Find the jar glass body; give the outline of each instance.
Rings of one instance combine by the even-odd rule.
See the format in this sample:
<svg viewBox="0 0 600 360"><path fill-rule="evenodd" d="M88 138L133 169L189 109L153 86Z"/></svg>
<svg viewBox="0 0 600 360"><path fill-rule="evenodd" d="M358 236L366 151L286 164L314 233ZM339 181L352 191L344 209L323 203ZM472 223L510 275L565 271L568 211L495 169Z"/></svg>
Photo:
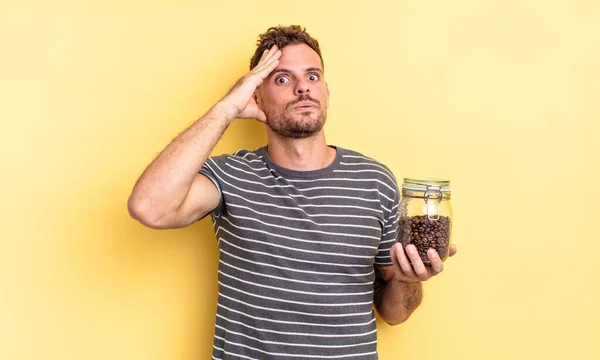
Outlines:
<svg viewBox="0 0 600 360"><path fill-rule="evenodd" d="M427 254L429 248L435 249L442 261L446 260L449 254L449 248L452 241L452 221L451 190L449 186L449 181L443 180L421 179L405 179L402 188L402 196L399 208L399 231L398 240L405 247L410 244L415 245L423 263L427 265L431 264Z"/></svg>

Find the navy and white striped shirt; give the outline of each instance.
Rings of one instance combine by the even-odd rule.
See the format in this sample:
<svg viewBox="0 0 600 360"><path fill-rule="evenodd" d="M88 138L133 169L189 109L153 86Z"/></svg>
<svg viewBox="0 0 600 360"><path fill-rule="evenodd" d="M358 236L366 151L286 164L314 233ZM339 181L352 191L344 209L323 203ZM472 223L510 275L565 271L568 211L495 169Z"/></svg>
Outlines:
<svg viewBox="0 0 600 360"><path fill-rule="evenodd" d="M399 197L397 182L391 171L379 162L355 152L338 147L335 161L328 167L313 171L296 171L283 168L274 163L264 147L254 151L242 150L233 155L223 155L209 158L200 171L215 183L221 194L221 203L211 214L220 252L218 276L218 302L214 339L213 359L377 359L376 345L377 337L373 303L374 265L391 266L389 249L396 242Z"/></svg>

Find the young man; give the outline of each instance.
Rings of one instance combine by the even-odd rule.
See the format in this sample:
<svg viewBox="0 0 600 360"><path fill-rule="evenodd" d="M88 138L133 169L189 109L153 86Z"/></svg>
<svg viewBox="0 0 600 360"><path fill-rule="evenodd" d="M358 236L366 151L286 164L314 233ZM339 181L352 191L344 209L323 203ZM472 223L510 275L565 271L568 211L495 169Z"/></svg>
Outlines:
<svg viewBox="0 0 600 360"><path fill-rule="evenodd" d="M399 193L396 179L387 167L354 151L327 145L323 128L326 119L329 95L319 43L298 26L272 28L260 36L257 50L251 61L251 71L239 80L229 93L163 150L138 180L129 199L129 213L146 226L159 229L185 227L211 213L220 250L219 269L219 296L214 338L213 359L309 359L321 358L376 359L376 325L373 304L384 321L392 325L404 322L421 302L421 282L442 271L442 262L434 249L428 251L432 266L425 266L411 244L405 250L397 242ZM253 151L241 150L234 154L208 158L216 143L231 122L237 118L257 119L266 125L268 145ZM450 247L451 256L457 248Z"/></svg>

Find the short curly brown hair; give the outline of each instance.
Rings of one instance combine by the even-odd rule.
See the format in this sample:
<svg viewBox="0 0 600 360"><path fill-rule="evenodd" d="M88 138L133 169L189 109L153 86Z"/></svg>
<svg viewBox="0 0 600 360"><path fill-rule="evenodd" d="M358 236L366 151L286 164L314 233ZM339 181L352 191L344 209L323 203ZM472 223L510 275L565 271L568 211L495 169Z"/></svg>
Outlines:
<svg viewBox="0 0 600 360"><path fill-rule="evenodd" d="M278 27L271 27L263 34L259 35L257 42L257 48L250 61L250 71L258 64L264 50L269 49L274 45L277 45L279 49L283 49L285 46L297 44L306 44L318 54L321 60L321 65L324 66L320 48L318 41L306 32L306 29L298 25L283 26L279 25Z"/></svg>

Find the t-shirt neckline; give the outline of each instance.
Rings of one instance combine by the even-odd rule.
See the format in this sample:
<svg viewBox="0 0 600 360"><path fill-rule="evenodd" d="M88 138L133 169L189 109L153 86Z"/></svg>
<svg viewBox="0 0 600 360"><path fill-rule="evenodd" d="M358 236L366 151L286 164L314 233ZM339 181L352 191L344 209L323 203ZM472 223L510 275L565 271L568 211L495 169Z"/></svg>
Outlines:
<svg viewBox="0 0 600 360"><path fill-rule="evenodd" d="M279 165L268 155L268 145L263 146L257 152L262 156L266 164L276 172L281 175L287 178L293 178L304 179L321 177L325 175L332 174L335 169L337 169L341 160L341 155L342 149L336 146L328 145L330 147L336 149L336 155L332 163L324 168L313 170L305 171L289 169Z"/></svg>

